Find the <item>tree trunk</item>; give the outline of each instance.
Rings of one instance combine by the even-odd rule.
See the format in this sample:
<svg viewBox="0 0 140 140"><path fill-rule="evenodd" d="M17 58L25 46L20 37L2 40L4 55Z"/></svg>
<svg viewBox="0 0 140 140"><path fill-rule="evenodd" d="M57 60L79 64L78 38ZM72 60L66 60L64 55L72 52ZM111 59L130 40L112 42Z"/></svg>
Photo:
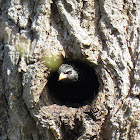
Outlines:
<svg viewBox="0 0 140 140"><path fill-rule="evenodd" d="M140 103L139 99L140 87L140 43L139 39L140 25L140 0L116 0L112 1L106 0L42 0L39 1L35 0L1 0L0 3L0 140L91 140L95 139L106 140L138 140L140 137ZM45 64L42 58L45 54L52 54L54 55L65 54L65 58L81 60L89 64L96 72L100 85L97 97L93 100L91 104L87 104L79 107L75 107L57 104L50 99L47 87L47 82L52 71Z"/></svg>

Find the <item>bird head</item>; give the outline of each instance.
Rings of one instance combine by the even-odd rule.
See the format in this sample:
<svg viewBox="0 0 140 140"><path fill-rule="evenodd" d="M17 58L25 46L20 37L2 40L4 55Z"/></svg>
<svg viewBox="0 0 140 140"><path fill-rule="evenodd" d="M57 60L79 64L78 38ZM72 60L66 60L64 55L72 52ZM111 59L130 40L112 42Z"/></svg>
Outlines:
<svg viewBox="0 0 140 140"><path fill-rule="evenodd" d="M61 81L65 81L74 82L78 80L78 72L77 71L72 65L68 64L62 64L59 68L58 72L59 74L59 79L57 80Z"/></svg>

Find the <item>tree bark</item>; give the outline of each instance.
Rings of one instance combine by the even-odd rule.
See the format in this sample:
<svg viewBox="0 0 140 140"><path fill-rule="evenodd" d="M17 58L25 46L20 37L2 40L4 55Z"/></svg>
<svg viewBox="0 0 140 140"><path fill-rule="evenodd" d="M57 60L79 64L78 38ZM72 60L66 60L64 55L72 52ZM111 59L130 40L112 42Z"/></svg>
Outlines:
<svg viewBox="0 0 140 140"><path fill-rule="evenodd" d="M140 0L116 0L112 1L106 0L52 0L4 0L0 2L0 139L3 140L91 140L95 139L106 140L138 140L140 137L140 89L140 43L139 39L140 27ZM99 91L97 97L89 104L75 108L57 104L50 100L47 88L47 82L51 73L50 69L45 65L42 58L46 53L50 53L54 55L65 54L65 58L80 60L89 63L96 71L100 85Z"/></svg>

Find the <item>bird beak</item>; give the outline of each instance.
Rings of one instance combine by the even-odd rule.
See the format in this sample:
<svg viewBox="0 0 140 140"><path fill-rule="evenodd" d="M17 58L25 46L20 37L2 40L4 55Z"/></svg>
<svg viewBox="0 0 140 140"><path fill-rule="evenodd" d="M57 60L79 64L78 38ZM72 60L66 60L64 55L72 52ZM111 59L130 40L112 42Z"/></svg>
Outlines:
<svg viewBox="0 0 140 140"><path fill-rule="evenodd" d="M60 73L59 77L58 81L59 79L59 81L67 78L67 75L63 73Z"/></svg>

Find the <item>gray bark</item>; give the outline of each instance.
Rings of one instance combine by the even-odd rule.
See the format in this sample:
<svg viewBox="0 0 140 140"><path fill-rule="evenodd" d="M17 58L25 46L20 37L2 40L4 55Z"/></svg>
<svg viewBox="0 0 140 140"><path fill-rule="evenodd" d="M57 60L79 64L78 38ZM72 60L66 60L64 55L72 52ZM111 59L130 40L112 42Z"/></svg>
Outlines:
<svg viewBox="0 0 140 140"><path fill-rule="evenodd" d="M94 139L109 140L138 140L140 137L140 103L139 99L140 89L140 43L139 39L140 25L140 0L116 0L112 1L106 0L57 0L54 2L50 0L0 0L0 140L62 140L90 140ZM65 58L76 59L89 62L94 68L98 76L100 84L100 88L97 98L89 105L82 106L78 108L63 106L51 102L48 96L48 92L46 86L50 71L43 61L42 56L49 52L54 55L65 54Z"/></svg>

